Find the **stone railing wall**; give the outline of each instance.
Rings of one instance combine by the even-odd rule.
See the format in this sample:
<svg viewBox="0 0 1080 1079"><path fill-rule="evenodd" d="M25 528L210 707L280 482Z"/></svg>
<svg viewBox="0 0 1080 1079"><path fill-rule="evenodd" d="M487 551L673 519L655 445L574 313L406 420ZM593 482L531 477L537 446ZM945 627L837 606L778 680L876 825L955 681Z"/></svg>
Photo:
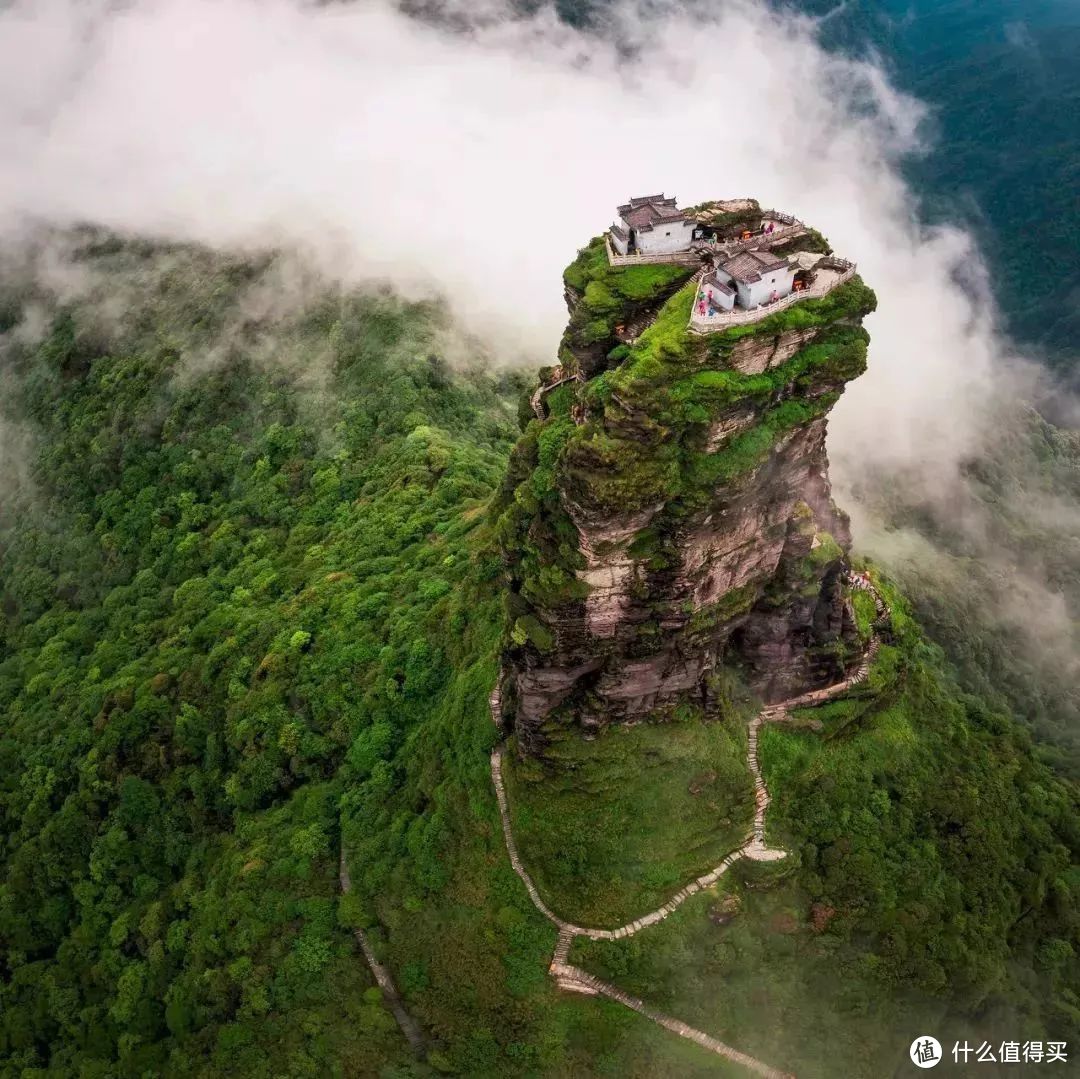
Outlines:
<svg viewBox="0 0 1080 1079"><path fill-rule="evenodd" d="M699 258L697 254L691 250L663 253L624 255L618 254L611 245L609 236L605 234L605 245L609 264L616 267L645 264L673 263L683 265L697 265Z"/></svg>
<svg viewBox="0 0 1080 1079"><path fill-rule="evenodd" d="M814 270L821 269L831 269L841 273L854 272L856 267L854 263L845 259L830 255L825 255L814 266Z"/></svg>
<svg viewBox="0 0 1080 1079"><path fill-rule="evenodd" d="M838 271L839 275L825 283L792 293L777 301L749 310L736 308L731 311L718 311L711 315L699 315L696 306L696 297L691 309L689 330L697 334L705 334L759 321L802 300L822 297L852 277L856 271L856 265L843 260L833 259L833 263L842 263L845 268Z"/></svg>

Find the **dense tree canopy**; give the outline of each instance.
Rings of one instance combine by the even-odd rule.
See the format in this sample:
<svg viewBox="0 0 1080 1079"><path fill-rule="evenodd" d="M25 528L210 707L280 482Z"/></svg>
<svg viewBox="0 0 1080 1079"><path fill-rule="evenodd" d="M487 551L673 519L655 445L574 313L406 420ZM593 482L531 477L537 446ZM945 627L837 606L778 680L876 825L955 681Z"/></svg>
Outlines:
<svg viewBox="0 0 1080 1079"><path fill-rule="evenodd" d="M0 284L4 392L0 447L11 449L0 522L0 1075L36 1075L715 1074L714 1063L613 1005L558 996L544 973L555 935L532 907L506 859L486 766L495 733L486 710L502 632L501 573L487 508L505 473L525 380L445 358L469 353L434 307L326 289L266 263L83 237L72 256L74 291L61 297L18 275ZM856 702L828 717L826 734L780 735L767 749L779 823L800 847L797 900L832 906L835 948L883 1008L916 990L965 1015L1000 999L1066 1037L1076 1009L1077 892L1074 790L1040 764L1010 715L959 693L912 622L885 652L872 709ZM426 1062L413 1061L348 931L363 926L431 1043ZM774 941L757 954L728 949L745 976L790 954ZM343 848L355 890L342 900L336 875Z"/></svg>

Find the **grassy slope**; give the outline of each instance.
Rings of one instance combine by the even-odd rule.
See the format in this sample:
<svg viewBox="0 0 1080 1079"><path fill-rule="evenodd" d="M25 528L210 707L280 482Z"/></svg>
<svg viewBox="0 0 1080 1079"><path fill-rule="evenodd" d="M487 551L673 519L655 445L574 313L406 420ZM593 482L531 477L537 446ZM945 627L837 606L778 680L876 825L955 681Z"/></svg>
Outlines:
<svg viewBox="0 0 1080 1079"><path fill-rule="evenodd" d="M564 281L582 296L583 301L572 318L564 344L587 346L605 342L611 347L615 345L614 330L630 311L670 292L690 277L692 269L669 264L650 264L613 268L608 261L603 238L597 237L581 250L575 260L564 272Z"/></svg>
<svg viewBox="0 0 1080 1079"><path fill-rule="evenodd" d="M584 741L576 731L555 733L544 765L512 759L507 770L507 783L519 849L542 894L557 913L578 924L615 927L658 907L691 878L705 872L743 842L752 816L752 785L746 765L745 717L733 713L726 722L708 722L692 716L672 722L610 729L591 741Z"/></svg>
<svg viewBox="0 0 1080 1079"><path fill-rule="evenodd" d="M740 869L720 884L715 895L696 900L651 933L613 944L580 943L578 954L587 967L774 1064L811 1076L890 1074L906 1056L906 1048L917 1029L933 1029L941 1040L1002 1036L1063 1038L1077 1028L1075 955L1078 942L1075 805L1072 793L1032 760L1026 740L1011 722L955 691L942 671L939 653L925 644L894 595L898 638L882 649L867 690L807 716L825 720L821 734L799 725L767 728L760 739L764 773L772 793L770 832L796 853L787 878L769 883ZM707 914L727 890L739 897L739 913L728 925L715 925Z"/></svg>

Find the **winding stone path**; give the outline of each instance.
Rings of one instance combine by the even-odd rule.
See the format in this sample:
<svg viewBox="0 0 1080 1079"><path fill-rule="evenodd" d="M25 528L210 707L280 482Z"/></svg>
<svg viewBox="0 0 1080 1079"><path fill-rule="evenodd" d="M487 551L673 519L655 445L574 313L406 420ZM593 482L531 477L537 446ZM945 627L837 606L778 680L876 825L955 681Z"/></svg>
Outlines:
<svg viewBox="0 0 1080 1079"><path fill-rule="evenodd" d="M674 1018L651 1009L641 1001L569 962L569 952L575 937L582 936L594 940L615 940L627 938L665 919L692 896L716 883L732 864L741 858L759 861L777 861L786 857L786 850L768 847L765 838L765 817L771 799L760 768L757 737L763 724L787 721L790 709L818 705L865 681L879 645L878 629L888 616L889 608L867 577L849 573L849 584L873 595L878 618L874 625L874 633L862 662L851 675L832 685L761 709L750 723L748 733L748 764L755 783L755 812L752 827L744 845L731 853L715 868L687 884L660 908L615 929L581 927L565 921L547 907L520 858L513 835L502 769L504 744L497 745L491 755L491 771L506 847L512 867L521 879L534 905L558 930L558 940L548 971L562 990L611 999L712 1052L769 1079L795 1079L791 1074L782 1072ZM493 721L502 732L501 695L498 685L489 698Z"/></svg>

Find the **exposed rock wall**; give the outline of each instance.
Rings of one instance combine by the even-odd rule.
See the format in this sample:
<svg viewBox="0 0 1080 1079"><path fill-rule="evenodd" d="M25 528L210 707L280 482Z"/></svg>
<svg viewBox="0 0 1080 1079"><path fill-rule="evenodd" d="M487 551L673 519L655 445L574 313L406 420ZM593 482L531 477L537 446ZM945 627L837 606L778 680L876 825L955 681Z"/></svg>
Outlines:
<svg viewBox="0 0 1080 1079"><path fill-rule="evenodd" d="M523 750L541 753L548 724L577 724L584 728L666 714L685 703L710 706L718 664L738 664L769 701L840 679L854 650L854 622L843 584L849 522L831 501L825 443L828 413L848 380L863 370L867 337L858 322L874 305L873 294L856 278L822 300L805 300L797 319L782 312L750 327L697 338L684 330L696 286L654 299L658 318L633 346L615 350L604 371L573 387L578 408L565 405L524 431L498 510L509 575L508 608L512 628L506 651L507 699ZM588 326L589 282L580 280L572 322ZM565 365L579 360L568 335L560 358Z"/></svg>
<svg viewBox="0 0 1080 1079"><path fill-rule="evenodd" d="M764 334L745 337L736 343L729 358L732 368L744 374L758 374L787 362L802 348L813 341L818 335L818 329L794 330L773 335Z"/></svg>

